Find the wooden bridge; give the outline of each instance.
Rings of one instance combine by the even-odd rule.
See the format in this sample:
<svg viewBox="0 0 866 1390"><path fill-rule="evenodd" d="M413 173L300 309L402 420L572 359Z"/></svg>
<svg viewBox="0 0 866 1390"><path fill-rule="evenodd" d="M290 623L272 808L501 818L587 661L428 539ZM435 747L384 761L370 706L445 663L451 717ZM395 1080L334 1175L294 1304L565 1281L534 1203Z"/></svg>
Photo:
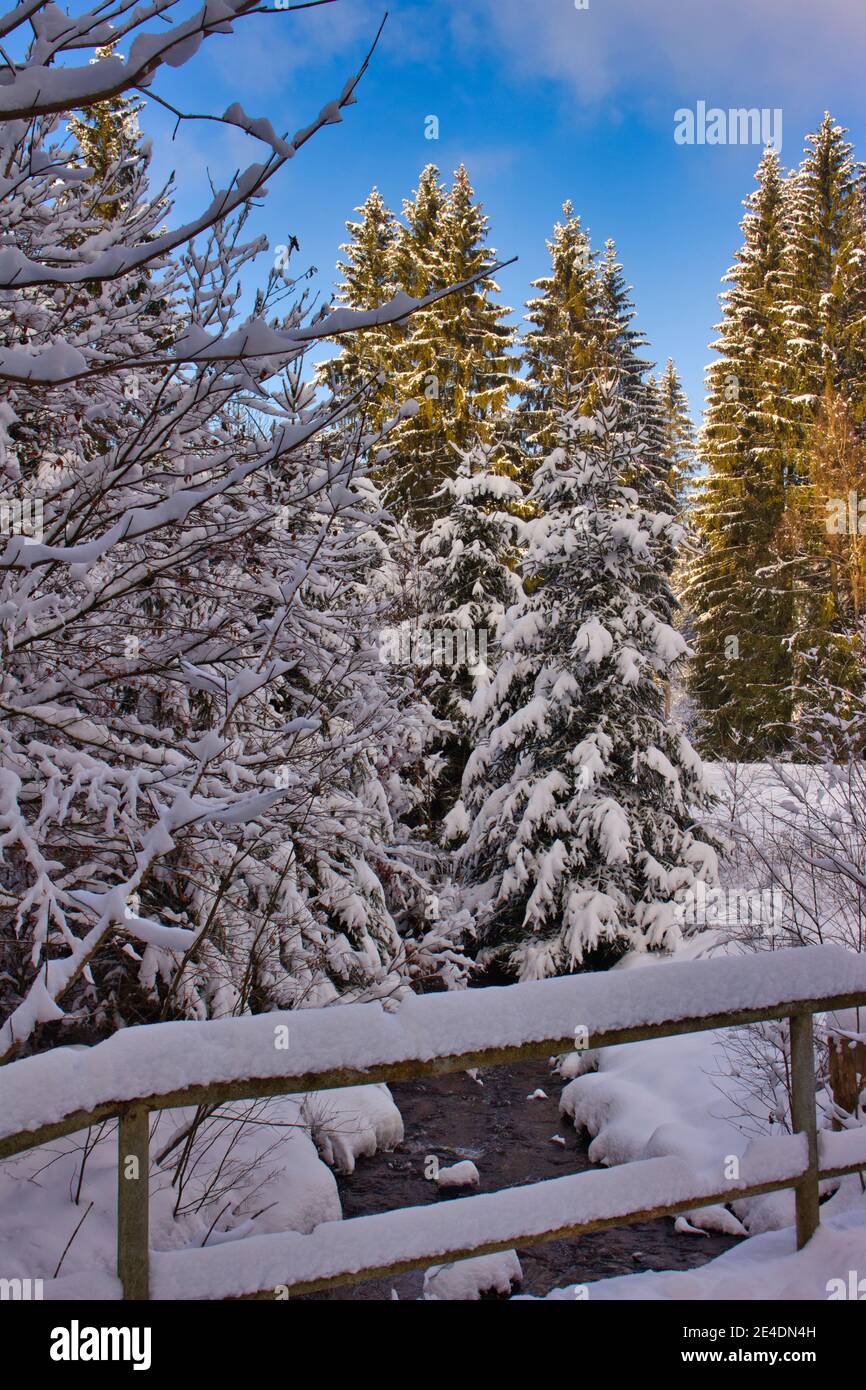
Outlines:
<svg viewBox="0 0 866 1390"><path fill-rule="evenodd" d="M89 1050L59 1049L0 1068L0 1160L112 1118L118 1118L117 1292L127 1299L208 1299L285 1297L564 1237L791 1187L795 1190L798 1248L807 1243L819 1224L819 1182L866 1169L866 1128L818 1135L812 1016L866 1004L866 956L827 946L721 958L408 999L392 1012L377 1004L356 1004L196 1023L168 1023L125 1030ZM753 1141L730 1179L720 1154L717 1169L696 1172L679 1157L657 1158L432 1205L321 1224L308 1235L292 1232L248 1237L217 1246L150 1252L148 1218L149 1118L152 1111L392 1081L502 1064L588 1047L602 1047L787 1018L789 1022L793 1134Z"/></svg>

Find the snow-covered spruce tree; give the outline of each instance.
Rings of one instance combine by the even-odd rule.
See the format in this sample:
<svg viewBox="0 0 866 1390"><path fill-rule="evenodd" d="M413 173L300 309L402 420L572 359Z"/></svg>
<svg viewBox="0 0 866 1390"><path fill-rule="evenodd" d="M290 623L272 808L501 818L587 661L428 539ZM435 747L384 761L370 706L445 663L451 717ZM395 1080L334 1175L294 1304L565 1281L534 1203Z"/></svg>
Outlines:
<svg viewBox="0 0 866 1390"><path fill-rule="evenodd" d="M822 760L835 754L841 763L862 755L866 733L866 606L866 528L861 511L866 493L866 440L858 429L851 404L827 390L809 453L809 508L799 507L790 531L807 578L813 581L808 599L812 615L823 610L826 619L812 648L799 633L796 651L798 686L798 752L806 745Z"/></svg>
<svg viewBox="0 0 866 1390"><path fill-rule="evenodd" d="M648 340L634 325L636 313L631 287L626 282L623 267L618 258L614 241L609 238L596 269L599 285L598 317L601 344L596 373L606 377L615 375L619 391L624 403L623 423L637 425L644 423L649 412L657 407L648 384L647 377L654 364L640 355Z"/></svg>
<svg viewBox="0 0 866 1390"><path fill-rule="evenodd" d="M81 64L81 51L106 43L106 25L92 15L69 21L48 5L36 11L28 56L0 89L3 198L0 208L0 372L5 383L1 464L7 498L42 505L41 526L15 526L0 550L2 662L0 752L0 1056L158 1016L214 1014L277 1003L317 1002L401 987L406 955L387 901L403 869L404 831L388 812L406 753L392 753L416 707L380 662L359 563L376 513L358 465L371 441L334 451L320 436L339 410L290 381L311 341L405 317L415 306L407 298L367 315L340 310L309 326L304 299L273 315L282 282L275 271L249 319L239 316L240 275L266 243L246 232L249 207L273 175L352 100L357 78L292 140L233 106L224 118L271 147L188 224L169 228L166 199L146 195L146 152L108 165L96 188L78 153L59 141L70 90L85 111L157 77L162 61L181 62L225 23L226 5L134 42L126 61L114 54Z"/></svg>
<svg viewBox="0 0 866 1390"><path fill-rule="evenodd" d="M96 204L96 209L109 223L116 214L118 201L131 192L130 186L140 165L142 143L138 118L145 105L144 100L121 93L72 115L68 123L84 165L92 171L91 186L106 185L106 201ZM112 57L112 46L96 49L97 61Z"/></svg>
<svg viewBox="0 0 866 1390"><path fill-rule="evenodd" d="M399 513L409 511L415 524L426 530L442 509L441 485L456 470L455 448L466 451L477 437L491 441L494 427L516 385L516 362L508 355L516 333L502 321L510 311L496 302L498 287L490 274L496 263L495 251L487 245L488 223L463 166L455 172L451 189L446 191L434 166L423 169L415 197L404 204L405 225L398 233L394 258L396 285L414 297L471 281L466 288L439 300L426 314L426 323L410 320L404 337L397 344L390 373L386 369L386 388L398 403L413 398L420 404L417 414L396 428L376 460L386 505Z"/></svg>
<svg viewBox="0 0 866 1390"><path fill-rule="evenodd" d="M342 277L337 286L337 300L356 310L370 309L380 302L377 286L391 285L412 296L443 289L447 284L441 248L447 193L436 166L429 165L422 170L414 198L403 201L403 223L398 222L374 189L358 210L362 221L346 223L351 239L341 247L345 258L336 266ZM405 324L377 328L342 344L339 355L317 369L320 381L357 387L375 380L375 386L362 397L371 423L393 416L399 402L415 399L428 411L439 394L436 345L429 340L441 337L441 315L447 311L440 307L427 335L413 344L411 331ZM413 532L420 518L406 502L412 491L411 461L399 447L399 430L376 450L376 475L392 513ZM435 482L426 488L421 469L414 483L419 493L436 490ZM402 539L395 535L398 554L402 548Z"/></svg>
<svg viewBox="0 0 866 1390"><path fill-rule="evenodd" d="M855 162L852 144L845 139L846 132L826 113L817 131L807 137L805 156L791 183L784 316L793 370L794 407L805 407L804 424L807 434L819 419L827 389L842 397L850 406L862 436L866 436L866 342L862 328L866 314L866 207L863 202L863 168Z"/></svg>
<svg viewBox="0 0 866 1390"><path fill-rule="evenodd" d="M656 401L649 417L655 425L654 436L658 441L654 451L664 470L665 506L670 506L677 518L689 532L690 510L693 501L692 490L696 468L694 427L689 414L687 399L672 359L668 359L660 381L651 375L647 383ZM694 707L686 692L687 665L678 669L674 680L666 683L666 711L691 730L694 723ZM679 548L671 547L665 557L674 595L679 599L695 538L688 534L686 540ZM672 619L691 643L691 616L680 602Z"/></svg>
<svg viewBox="0 0 866 1390"><path fill-rule="evenodd" d="M597 268L599 287L599 326L600 352L594 375L596 381L615 381L622 404L622 427L640 433L641 448L635 453L620 481L636 490L640 504L647 510L676 517L679 509L667 459L664 421L657 393L649 375L654 364L639 354L648 345L645 336L634 327L635 307L613 241L609 239ZM676 562L676 547L669 531L659 527L652 542L653 562L648 571L649 576L660 570L671 576ZM675 610L673 605L667 611L671 620Z"/></svg>
<svg viewBox="0 0 866 1390"><path fill-rule="evenodd" d="M787 333L782 312L788 218L788 191L775 152L767 150L757 170L758 189L746 200L742 247L725 279L728 286L721 298L723 317L714 347L720 358L708 368L708 404L698 453L707 473L695 483L692 519L699 545L685 575L684 598L692 619L694 652L688 682L700 713L704 746L718 756L749 750L753 757L782 749L788 740L793 716L791 640L796 614L790 565L774 561L788 559L785 542L785 514L792 481L793 458L787 414Z"/></svg>
<svg viewBox="0 0 866 1390"><path fill-rule="evenodd" d="M448 191L435 164L428 164L422 169L413 197L404 200L402 209L403 221L398 227L394 259L395 273L398 283L407 293L416 295L445 283L442 262L443 224L446 214Z"/></svg>
<svg viewBox="0 0 866 1390"><path fill-rule="evenodd" d="M450 858L440 847L443 783L448 767L447 748L453 736L453 724L440 714L446 703L439 674L431 671L423 640L430 634L424 609L427 584L421 537L409 520L382 511L366 539L372 556L365 568L365 603L377 616L380 659L389 667L389 683L398 695L397 711L402 717L380 733L371 754L379 778L380 798L388 813L395 872L387 877L387 900L399 932L403 949L403 970L415 988L450 988L465 982L471 964L465 953L473 922L455 886Z"/></svg>
<svg viewBox="0 0 866 1390"><path fill-rule="evenodd" d="M396 290L394 259L397 233L396 219L374 187L362 205L356 209L360 220L347 222L348 241L339 247L344 256L336 265L341 278L336 289L335 302L358 310L373 310L393 297ZM318 379L346 398L362 387L371 385L382 373L382 381L362 396L367 429L375 432L394 412L394 388L388 384L397 343L405 333L405 327L390 324L371 328L340 340L340 354L317 368Z"/></svg>
<svg viewBox="0 0 866 1390"><path fill-rule="evenodd" d="M656 392L663 432L663 456L667 465L669 484L681 509L688 506L691 487L697 469L695 431L689 410L688 400L673 360L669 358L659 380L651 379Z"/></svg>
<svg viewBox="0 0 866 1390"><path fill-rule="evenodd" d="M434 808L434 821L442 820L445 841L463 835L466 818L460 800L463 773L472 745L473 727L469 707L476 691L488 685L498 660L500 627L505 613L520 596L518 539L523 525L518 512L523 494L519 483L511 476L507 451L500 442L479 442L461 455L457 475L442 486L450 504L447 514L437 519L422 543L425 614L421 626L430 653L424 653L431 674L425 686L446 729L441 748L443 765Z"/></svg>
<svg viewBox="0 0 866 1390"><path fill-rule="evenodd" d="M847 567L840 572L834 528L828 524L826 481L829 445L835 439L849 457L866 444L866 218L862 168L857 165L845 131L826 113L817 131L808 137L805 156L790 185L790 225L783 290L783 312L788 354L787 412L792 452L791 483L788 490L787 549L774 573L784 567L794 591L795 628L792 652L797 721L806 724L835 710L822 708L820 690L837 687L857 696L862 690L864 652L854 612L856 600L844 581L852 573ZM848 495L835 493L836 506Z"/></svg>
<svg viewBox="0 0 866 1390"><path fill-rule="evenodd" d="M527 456L526 470L530 479L540 457L556 445L561 414L581 398L585 412L592 410L592 383L598 370L607 333L600 319L600 289L596 268L597 256L570 200L563 205L564 221L556 224L547 246L551 260L550 273L532 283L538 294L527 302L525 319L532 325L521 338L521 350L526 376L520 387L519 422Z"/></svg>
<svg viewBox="0 0 866 1390"><path fill-rule="evenodd" d="M694 820L706 798L701 762L686 738L664 720L662 683L685 653L685 642L666 620L665 577L660 574L656 596L647 596L646 573L656 532L678 529L668 513L648 513L621 480L641 451L640 435L623 428L624 407L616 381L601 382L596 415L582 416L576 403L560 416L560 442L538 468L531 496L541 514L530 522L524 569L528 592L508 613L502 628L502 657L491 685L476 695L472 709L483 731L464 778L464 800L472 822L459 861L480 907L480 961L523 979L539 978L611 960L628 947L671 947L678 938L676 899L697 881L716 872L712 846L695 836Z"/></svg>
<svg viewBox="0 0 866 1390"><path fill-rule="evenodd" d="M526 376L520 387L520 405L516 414L523 453L523 467L529 478L558 435L560 414L578 400L583 414L592 414L602 386L614 379L623 404L623 425L640 430L643 444L640 456L630 459L631 474L621 480L637 489L643 506L675 515L677 506L666 463L664 428L658 397L648 376L653 364L640 355L647 339L634 327L635 309L613 241L608 240L602 257L592 250L590 240L569 202L564 205L565 222L557 225L548 246L551 257L551 274L533 283L540 293L528 302L526 317L532 326L521 340ZM663 562L672 570L673 559L669 546ZM663 549L667 544L660 532L658 544Z"/></svg>

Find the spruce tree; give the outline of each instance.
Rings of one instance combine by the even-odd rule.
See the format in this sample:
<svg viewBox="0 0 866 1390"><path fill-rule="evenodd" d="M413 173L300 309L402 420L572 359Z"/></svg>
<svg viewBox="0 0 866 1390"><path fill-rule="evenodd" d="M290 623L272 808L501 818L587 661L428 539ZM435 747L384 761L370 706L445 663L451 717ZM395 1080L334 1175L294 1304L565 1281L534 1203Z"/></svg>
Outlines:
<svg viewBox="0 0 866 1390"><path fill-rule="evenodd" d="M784 310L789 349L789 419L794 463L789 501L789 567L795 591L796 629L793 652L798 721L809 721L820 712L822 688L862 690L862 642L851 617L855 598L849 586L840 585L835 543L826 523L827 446L842 433L852 435L843 455L866 444L866 212L861 169L855 162L845 131L826 113L817 131L808 137L805 157L793 180Z"/></svg>
<svg viewBox="0 0 866 1390"><path fill-rule="evenodd" d="M673 514L677 508L664 459L663 421L656 392L647 377L653 364L641 355L647 340L634 325L635 309L613 241L608 240L602 257L593 251L590 241L569 201L564 206L565 220L556 226L550 243L551 274L532 283L541 293L529 301L526 316L532 327L525 333L522 344L526 378L521 388L520 423L526 470L530 473L557 437L561 412L577 399L584 414L593 412L602 383L614 379L623 404L623 422L641 432L641 451L630 459L627 481L637 489L645 506Z"/></svg>
<svg viewBox="0 0 866 1390"><path fill-rule="evenodd" d="M866 614L863 601L866 586L866 441L858 430L850 404L828 391L822 404L809 453L809 485L798 490L810 503L797 509L791 528L800 577L807 588L798 606L811 620L797 635L798 717L797 740L798 750L844 762L853 753L863 755L864 653L866 646Z"/></svg>
<svg viewBox="0 0 866 1390"><path fill-rule="evenodd" d="M639 354L647 345L646 337L634 326L636 311L613 241L609 239L598 267L599 297L598 313L602 345L594 374L602 381L614 380L623 407L622 416L624 426L640 434L640 448L635 450L620 481L634 487L642 506L675 518L678 508L666 458L664 424L658 395L649 376L653 364ZM660 566L668 576L673 572L679 532L660 530L653 543L653 561L648 574Z"/></svg>
<svg viewBox="0 0 866 1390"><path fill-rule="evenodd" d="M522 979L539 978L609 961L629 946L671 947L678 938L676 899L714 866L713 850L692 835L693 817L704 796L701 762L683 734L670 729L664 718L663 683L685 652L685 642L667 621L666 577L658 571L656 593L647 595L646 572L653 559L652 537L674 525L669 514L648 512L620 479L635 466L642 447L641 435L627 427L620 382L599 380L597 411L586 417L577 393L559 419L559 442L537 469L531 495L538 514L529 524L529 541L523 569L527 590L503 623L502 658L491 686L476 695L472 708L483 732L464 777L464 799L472 822L459 862L482 906L480 959Z"/></svg>
<svg viewBox="0 0 866 1390"><path fill-rule="evenodd" d="M362 205L356 209L361 220L347 222L348 240L339 247L344 257L336 264L341 277L334 299L340 304L357 310L373 310L394 297L396 288L394 258L397 236L397 221L375 186ZM365 388L361 405L367 427L375 434L394 412L394 387L388 383L396 347L405 330L395 324L365 330L342 341L340 355L318 368L319 381L327 384L344 400ZM380 385L373 385L381 372L384 378Z"/></svg>
<svg viewBox="0 0 866 1390"><path fill-rule="evenodd" d="M532 282L537 294L527 302L525 318L532 325L522 336L521 349L526 378L522 384L519 417L530 477L540 456L555 446L561 414L579 399L585 412L592 409L592 385L608 335L601 321L600 288L596 271L597 255L570 200L563 204L563 221L556 224L547 246L551 261L550 273Z"/></svg>
<svg viewBox="0 0 866 1390"><path fill-rule="evenodd" d="M657 408L645 378L654 365L639 354L648 345L645 335L633 325L636 313L632 295L632 287L628 285L612 239L608 239L597 269L599 288L599 313L603 345L596 371L606 377L615 375L619 392L625 404L624 421L636 424L651 410Z"/></svg>
<svg viewBox="0 0 866 1390"><path fill-rule="evenodd" d="M447 514L437 518L422 544L425 610L424 631L433 635L430 665L436 678L426 686L436 712L448 726L442 743L443 773L437 796L437 816L447 817L446 839L457 835L466 822L459 802L461 782L475 732L469 711L474 692L488 685L499 659L499 636L504 616L520 595L518 543L523 524L518 514L523 495L520 485L511 475L506 448L496 439L488 444L480 440L460 457L457 475L442 486L450 505Z"/></svg>
<svg viewBox="0 0 866 1390"><path fill-rule="evenodd" d="M653 398L654 407L652 417L661 433L657 452L664 474L664 486L679 521L687 533L692 499L692 489L696 468L694 428L689 413L687 399L672 359L668 359L660 380L651 375L647 384ZM671 548L667 557L673 592L679 597L682 588L690 546L682 546L677 550ZM666 682L666 711L669 715L675 703L680 711L685 683L685 668L677 672L675 682ZM679 605L674 620L690 642L693 628L688 613Z"/></svg>
<svg viewBox="0 0 866 1390"><path fill-rule="evenodd" d="M692 620L694 655L690 670L690 688L700 711L705 747L720 756L749 749L754 757L776 752L786 745L793 713L791 639L795 613L790 570L778 562L786 555L785 517L792 465L786 409L786 328L781 307L786 261L788 193L776 153L767 149L757 171L758 188L746 201L742 246L725 280L729 287L721 297L723 316L713 348L720 355L707 372L708 402L699 453L707 472L696 487L693 517L699 548L689 565L683 592Z"/></svg>
<svg viewBox="0 0 866 1390"><path fill-rule="evenodd" d="M847 132L826 113L817 132L807 137L807 152L792 182L785 315L796 407L805 408L806 452L811 445L808 437L820 416L827 391L845 400L862 437L866 437L866 212L862 166L855 163L852 145L844 138Z"/></svg>
<svg viewBox="0 0 866 1390"><path fill-rule="evenodd" d="M116 215L118 201L131 191L135 176L135 167L142 154L149 158L150 141L143 151L138 116L145 105L143 100L122 93L73 114L67 125L76 140L82 160L91 170L95 196L94 210L108 222ZM113 45L97 48L95 56L97 61L113 56Z"/></svg>
<svg viewBox="0 0 866 1390"><path fill-rule="evenodd" d="M455 473L457 451L467 451L475 439L492 441L495 423L517 385L516 364L509 354L516 332L503 321L511 311L495 302L498 287L487 273L495 263L495 253L486 243L488 223L463 166L457 170L449 191L435 166L428 165L421 173L415 195L403 203L403 222L397 223L375 190L361 208L361 222L348 224L351 237L344 249L338 298L352 308L371 309L401 290L415 299L473 280L472 284L437 301L402 325L370 330L346 345L332 364L320 370L320 379L337 381L346 390L380 377L380 385L367 393L366 418L376 430L409 399L419 403L416 416L402 419L374 451L375 474L386 505L425 532L443 508L442 483Z"/></svg>
<svg viewBox="0 0 866 1390"><path fill-rule="evenodd" d="M398 286L414 298L474 279L470 286L444 297L413 318L395 352L391 377L396 400L416 399L420 407L414 418L405 420L389 435L381 473L386 504L408 513L425 530L443 507L442 483L455 473L457 451L467 451L475 439L492 440L494 427L517 383L515 365L509 354L516 332L502 321L511 311L494 301L499 288L487 272L495 263L495 252L487 244L488 222L463 166L456 171L452 187L447 194L435 168L429 165L422 173L414 199L404 205L405 225L398 234L394 260Z"/></svg>
<svg viewBox="0 0 866 1390"><path fill-rule="evenodd" d="M688 401L673 360L669 358L659 380L652 379L662 423L663 437L663 456L667 467L669 484L680 507L687 505L691 486L696 470L694 426L690 415Z"/></svg>

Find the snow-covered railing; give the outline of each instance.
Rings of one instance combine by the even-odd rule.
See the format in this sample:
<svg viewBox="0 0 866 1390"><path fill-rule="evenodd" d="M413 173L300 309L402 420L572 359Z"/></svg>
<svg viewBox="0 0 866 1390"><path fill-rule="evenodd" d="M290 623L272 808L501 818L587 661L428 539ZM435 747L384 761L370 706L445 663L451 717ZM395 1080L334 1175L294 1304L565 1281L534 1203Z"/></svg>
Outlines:
<svg viewBox="0 0 866 1390"><path fill-rule="evenodd" d="M390 1011L379 1004L356 1004L197 1023L168 1023L125 1030L91 1049L61 1049L0 1067L0 1159L118 1116L118 1272L126 1298L273 1297L276 1287L297 1293L601 1228L792 1186L796 1192L798 1245L804 1244L817 1229L819 1180L866 1168L866 1147L860 1132L818 1138L812 1014L866 1005L866 958L835 947L808 948L666 965L662 968L575 976L502 988L412 997ZM322 1225L308 1235L292 1233L251 1237L213 1248L154 1254L151 1274L148 1237L149 1114L155 1110L399 1080L504 1063L584 1047L599 1047L787 1017L790 1021L794 1136L752 1144L735 1179L693 1171L679 1159L658 1159L463 1199L451 1206L416 1208Z"/></svg>

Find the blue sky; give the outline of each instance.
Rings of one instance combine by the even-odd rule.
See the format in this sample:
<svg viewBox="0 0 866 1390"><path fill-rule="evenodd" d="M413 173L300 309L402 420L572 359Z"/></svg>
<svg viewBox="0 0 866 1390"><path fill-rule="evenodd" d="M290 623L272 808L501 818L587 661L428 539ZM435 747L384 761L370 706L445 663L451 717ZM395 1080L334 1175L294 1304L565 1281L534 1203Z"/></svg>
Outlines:
<svg viewBox="0 0 866 1390"><path fill-rule="evenodd" d="M635 293L639 321L658 361L674 356L697 414L722 277L739 242L742 198L750 191L761 148L755 145L679 145L674 140L674 112L704 100L708 107L781 108L784 164L799 163L804 137L828 107L849 132L858 154L866 159L866 2L860 0L590 0L583 10L572 0L388 0L389 17L370 69L342 124L323 130L276 179L254 225L277 244L294 232L302 249L292 268L320 267L316 287L329 299L344 224L375 183L395 211L411 193L423 164L434 161L446 175L463 160L491 220L491 240L502 258L520 258L499 276L504 302L520 313L531 280L547 269L546 239L566 197L572 200L598 246L612 235ZM338 0L319 9L254 16L237 24L235 36L211 39L185 67L161 73L153 89L186 110L219 113L237 99L251 116L267 116L278 131L293 134L339 91L364 54L386 9L374 0ZM172 142L173 119L151 103L141 118L145 133L154 136L155 175L177 168L181 184L176 216L191 214L208 196L207 173L221 187L234 170L260 158L261 145L242 133L206 123L184 123ZM439 140L425 139L425 117L439 118Z"/></svg>

